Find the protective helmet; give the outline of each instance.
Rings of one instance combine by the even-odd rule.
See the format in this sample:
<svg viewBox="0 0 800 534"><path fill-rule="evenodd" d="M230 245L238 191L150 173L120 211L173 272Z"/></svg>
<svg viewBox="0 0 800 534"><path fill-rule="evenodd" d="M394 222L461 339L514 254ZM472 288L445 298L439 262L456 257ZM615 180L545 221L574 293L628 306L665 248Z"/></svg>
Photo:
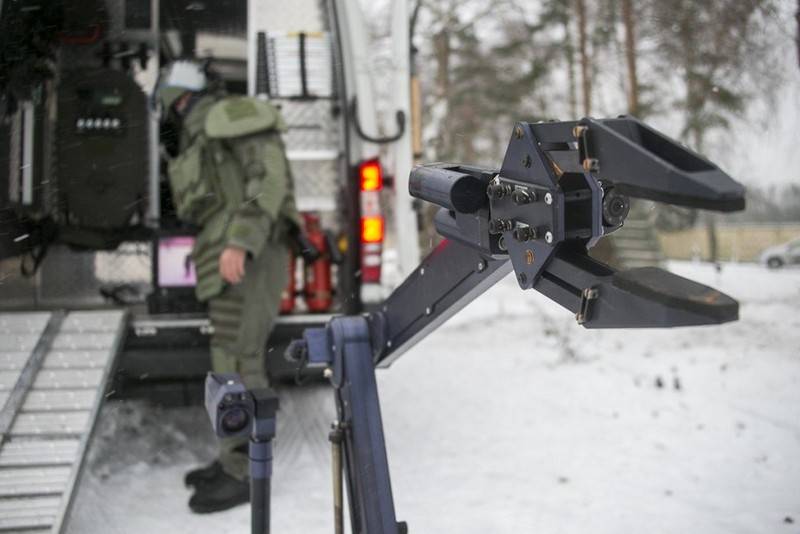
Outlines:
<svg viewBox="0 0 800 534"><path fill-rule="evenodd" d="M204 90L207 85L207 77L203 67L199 64L195 62L187 60L180 60L172 63L162 72L157 90L157 95L165 109L169 108L182 94L188 91L196 92Z"/></svg>

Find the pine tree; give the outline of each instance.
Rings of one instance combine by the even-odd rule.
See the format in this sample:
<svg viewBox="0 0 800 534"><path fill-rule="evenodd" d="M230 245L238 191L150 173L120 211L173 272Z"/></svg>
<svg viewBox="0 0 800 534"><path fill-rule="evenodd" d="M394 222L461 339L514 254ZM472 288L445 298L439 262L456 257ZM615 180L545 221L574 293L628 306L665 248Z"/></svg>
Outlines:
<svg viewBox="0 0 800 534"><path fill-rule="evenodd" d="M639 116L639 81L637 73L636 34L636 24L632 0L621 0L622 8L623 20L625 31L625 52L628 82L627 87L628 91L627 95L628 99L628 113L635 116Z"/></svg>
<svg viewBox="0 0 800 534"><path fill-rule="evenodd" d="M590 65L591 61L588 48L587 10L585 0L575 0L576 12L578 23L579 53L581 69L581 76L583 112L584 117L591 115L591 69Z"/></svg>

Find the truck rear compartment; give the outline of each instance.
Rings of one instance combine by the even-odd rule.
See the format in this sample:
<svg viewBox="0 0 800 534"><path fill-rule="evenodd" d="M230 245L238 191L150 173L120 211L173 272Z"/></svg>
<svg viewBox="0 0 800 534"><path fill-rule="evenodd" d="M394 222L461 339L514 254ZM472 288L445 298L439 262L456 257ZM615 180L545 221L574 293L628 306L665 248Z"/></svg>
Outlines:
<svg viewBox="0 0 800 534"><path fill-rule="evenodd" d="M306 0L290 6L271 1L249 2L250 24L226 23L216 29L207 17L196 29L196 52L217 47L219 72L231 92L244 91L259 76L247 72L257 38L246 33L257 30L261 19L264 59L260 75L272 102L280 108L288 127L284 139L295 182L296 198L301 212L319 217L322 228L332 238L327 242L344 253L342 263L330 266L330 305L313 304L304 293L307 270L299 258L293 265L294 295L278 322L268 347L270 375L279 380L294 380L295 369L282 358L283 346L306 327L322 324L332 313L353 312L362 307L359 285L362 258L358 192L358 152L348 140L347 107L343 93L344 61L326 3ZM208 343L211 332L202 305L194 301L191 287L165 280L160 269L161 241L192 236L169 212L169 191L162 178L160 190L162 219L159 227L150 230L152 237L132 236L115 250L87 251L52 243L34 277L21 276L22 259L0 260L3 294L0 310L101 309L110 305L126 307L132 316L115 379L116 395L133 395L161 389L164 398L179 403L196 401L195 384L209 367ZM161 51L168 56L182 51L183 43L174 37L177 21L163 20L162 26L168 50ZM380 245L370 244L372 271L380 272ZM276 7L287 15L274 17Z"/></svg>

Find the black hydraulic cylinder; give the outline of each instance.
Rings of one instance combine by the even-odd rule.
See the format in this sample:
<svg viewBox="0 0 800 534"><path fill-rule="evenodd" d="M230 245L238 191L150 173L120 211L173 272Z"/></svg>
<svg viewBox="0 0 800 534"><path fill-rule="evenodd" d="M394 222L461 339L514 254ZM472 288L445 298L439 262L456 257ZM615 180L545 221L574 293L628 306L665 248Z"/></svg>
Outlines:
<svg viewBox="0 0 800 534"><path fill-rule="evenodd" d="M252 534L268 534L270 530L270 498L272 462L272 441L258 441L251 438L249 448L250 472L251 530Z"/></svg>
<svg viewBox="0 0 800 534"><path fill-rule="evenodd" d="M471 173L461 171L459 167L454 165L429 165L414 167L409 178L409 193L414 197L436 204L449 210L464 213L473 213L487 205L486 188L488 184L488 178L484 178Z"/></svg>

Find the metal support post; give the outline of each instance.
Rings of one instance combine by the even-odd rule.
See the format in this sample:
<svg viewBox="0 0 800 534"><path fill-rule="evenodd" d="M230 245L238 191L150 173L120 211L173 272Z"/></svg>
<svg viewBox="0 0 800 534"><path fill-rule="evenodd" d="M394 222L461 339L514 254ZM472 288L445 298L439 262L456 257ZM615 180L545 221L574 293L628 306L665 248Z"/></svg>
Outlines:
<svg viewBox="0 0 800 534"><path fill-rule="evenodd" d="M272 439L261 441L252 436L249 445L251 504L251 534L268 534L270 529L270 510L272 462Z"/></svg>
<svg viewBox="0 0 800 534"><path fill-rule="evenodd" d="M342 500L340 478L341 469L337 464L342 463L345 472L352 531L362 534L400 534L406 531L405 524L396 521L374 366L371 328L364 316L346 316L332 319L325 328L305 330L303 340L296 340L288 350L290 354L304 353L311 365L327 365L326 373L334 388L338 419L331 434L334 463L333 468L336 529L338 533L343 529L340 510Z"/></svg>
<svg viewBox="0 0 800 534"><path fill-rule="evenodd" d="M205 384L205 404L214 432L218 437L227 438L249 436L249 468L250 472L251 530L252 534L268 534L270 527L270 489L273 456L272 441L276 433L276 416L279 405L278 396L270 389L247 390L239 375L232 373L216 373L210 372L207 376Z"/></svg>
<svg viewBox="0 0 800 534"><path fill-rule="evenodd" d="M249 452L251 500L251 534L269 534L270 528L270 509L272 465L273 456L272 441L276 433L276 414L279 405L277 395L271 390L265 389L251 391L254 409L252 430L250 435Z"/></svg>
<svg viewBox="0 0 800 534"><path fill-rule="evenodd" d="M343 432L341 423L338 421L332 425L332 430L329 436L332 446L332 464L333 486L334 516L334 530L335 534L344 534L343 497Z"/></svg>
<svg viewBox="0 0 800 534"><path fill-rule="evenodd" d="M153 228L158 228L161 214L160 193L161 174L160 161L160 111L155 98L151 98L148 108L148 198L148 205L146 221L146 225ZM153 71L153 79L158 81L160 69L160 48L161 44L160 35L160 0L150 0L152 47L152 56L149 62L149 66ZM154 84L151 94L155 95L158 88Z"/></svg>
<svg viewBox="0 0 800 534"><path fill-rule="evenodd" d="M369 326L362 316L336 318L330 322L328 337L332 343L333 361L332 382L334 386L338 417L344 426L344 456L352 523L358 532L373 534L399 534L395 514L375 373Z"/></svg>

